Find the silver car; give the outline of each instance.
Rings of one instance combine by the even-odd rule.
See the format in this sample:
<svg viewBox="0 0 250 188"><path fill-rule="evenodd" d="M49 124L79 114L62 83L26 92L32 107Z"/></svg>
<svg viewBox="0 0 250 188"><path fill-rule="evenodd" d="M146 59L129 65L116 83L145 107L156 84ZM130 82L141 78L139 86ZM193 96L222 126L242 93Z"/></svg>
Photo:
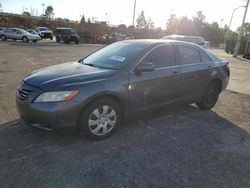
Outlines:
<svg viewBox="0 0 250 188"><path fill-rule="evenodd" d="M23 42L27 42L31 41L36 42L39 40L41 40L41 37L37 35L33 34L30 33L22 29L16 28L8 28L4 30L0 33L1 40L6 41L8 39L18 40L22 40Z"/></svg>

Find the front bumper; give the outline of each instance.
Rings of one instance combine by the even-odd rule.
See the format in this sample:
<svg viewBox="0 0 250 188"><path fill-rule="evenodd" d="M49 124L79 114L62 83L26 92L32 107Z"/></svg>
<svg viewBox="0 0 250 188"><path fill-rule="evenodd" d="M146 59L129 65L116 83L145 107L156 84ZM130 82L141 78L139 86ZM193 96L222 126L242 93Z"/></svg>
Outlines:
<svg viewBox="0 0 250 188"><path fill-rule="evenodd" d="M18 88L16 99L16 105L21 118L23 120L30 125L37 125L54 128L59 126L76 126L77 124L78 118L81 112L82 108L82 104L71 100L70 101L50 102L46 102L34 103L33 101L41 92L35 88L24 83L22 85L22 91L32 91L26 97L23 92L20 93Z"/></svg>

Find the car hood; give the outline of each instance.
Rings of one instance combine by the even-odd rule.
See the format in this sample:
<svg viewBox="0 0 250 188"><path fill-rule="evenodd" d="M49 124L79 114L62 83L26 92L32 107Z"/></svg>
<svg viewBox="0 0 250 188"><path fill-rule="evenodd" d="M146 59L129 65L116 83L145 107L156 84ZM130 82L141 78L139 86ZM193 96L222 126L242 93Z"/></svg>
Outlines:
<svg viewBox="0 0 250 188"><path fill-rule="evenodd" d="M44 90L59 90L63 88L78 85L100 81L109 79L113 76L116 71L115 70L105 69L84 65L78 62L69 62L71 63L66 63L52 66L38 70L33 72L24 79L25 82L30 85L33 86L40 88Z"/></svg>
<svg viewBox="0 0 250 188"><path fill-rule="evenodd" d="M52 33L52 31L47 30L45 31L40 31L40 33Z"/></svg>

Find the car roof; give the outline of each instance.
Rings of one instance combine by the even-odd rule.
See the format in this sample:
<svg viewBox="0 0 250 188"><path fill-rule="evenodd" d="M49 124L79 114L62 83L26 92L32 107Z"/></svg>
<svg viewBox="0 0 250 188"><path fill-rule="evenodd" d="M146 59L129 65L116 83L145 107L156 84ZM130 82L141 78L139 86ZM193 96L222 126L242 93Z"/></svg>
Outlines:
<svg viewBox="0 0 250 188"><path fill-rule="evenodd" d="M161 38L167 37L176 38L196 38L203 39L203 37L199 36L185 35L167 35Z"/></svg>
<svg viewBox="0 0 250 188"><path fill-rule="evenodd" d="M191 46L195 46L196 47L201 48L201 46L194 43L183 41L174 40L158 39L135 39L133 40L129 40L119 41L122 42L128 43L141 44L150 45L155 46L163 44L183 44Z"/></svg>
<svg viewBox="0 0 250 188"><path fill-rule="evenodd" d="M57 30L62 29L68 29L72 30L72 28L62 27L58 27L56 28Z"/></svg>

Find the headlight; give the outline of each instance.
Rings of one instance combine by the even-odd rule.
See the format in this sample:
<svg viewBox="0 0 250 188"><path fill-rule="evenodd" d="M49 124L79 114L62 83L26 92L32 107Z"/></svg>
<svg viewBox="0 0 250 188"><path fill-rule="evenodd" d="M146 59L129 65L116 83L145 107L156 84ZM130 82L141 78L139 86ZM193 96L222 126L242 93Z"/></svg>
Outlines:
<svg viewBox="0 0 250 188"><path fill-rule="evenodd" d="M42 93L41 95L36 98L35 102L49 102L66 101L70 100L75 96L76 96L79 91L75 90L73 91L64 91L48 92Z"/></svg>

